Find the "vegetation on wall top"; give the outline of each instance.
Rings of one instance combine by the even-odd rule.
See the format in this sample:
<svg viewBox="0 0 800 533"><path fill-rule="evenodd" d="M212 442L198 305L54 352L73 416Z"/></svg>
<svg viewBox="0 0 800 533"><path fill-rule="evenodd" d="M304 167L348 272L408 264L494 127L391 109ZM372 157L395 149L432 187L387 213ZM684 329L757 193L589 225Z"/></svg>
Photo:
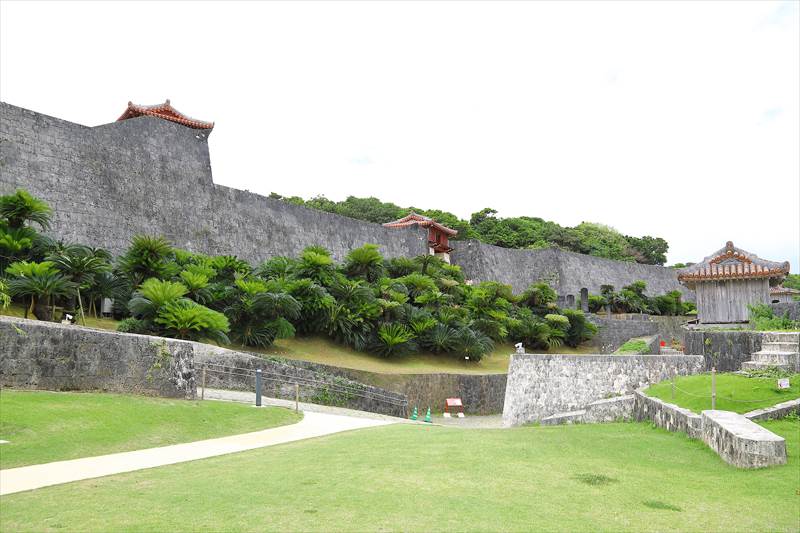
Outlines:
<svg viewBox="0 0 800 533"><path fill-rule="evenodd" d="M476 239L499 247L533 249L555 247L569 251L622 261L634 261L646 264L663 265L666 261L666 255L669 245L663 238L650 236L636 237L623 235L611 227L596 223L584 222L574 227L563 227L554 222L535 217L520 217L498 218L496 210L489 208L473 213L468 222L447 211L421 209L413 207L403 208L392 203L382 201L374 197L362 198L351 196L344 201L336 202L320 196L305 200L296 196L286 197L273 193L269 197L298 205L375 223L386 223L403 217L410 211L434 218L439 222L458 231L457 239Z"/></svg>

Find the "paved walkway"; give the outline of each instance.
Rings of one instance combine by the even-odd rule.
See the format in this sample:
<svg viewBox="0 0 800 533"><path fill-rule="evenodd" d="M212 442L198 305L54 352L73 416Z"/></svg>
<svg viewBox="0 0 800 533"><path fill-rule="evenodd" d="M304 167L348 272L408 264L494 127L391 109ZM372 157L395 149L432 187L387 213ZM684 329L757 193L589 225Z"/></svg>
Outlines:
<svg viewBox="0 0 800 533"><path fill-rule="evenodd" d="M394 423L411 422L406 419L375 413L344 408L299 402L299 410L307 413L311 412L377 420ZM255 405L255 392L226 390L222 389L206 388L204 396L205 400L222 400ZM262 406L276 406L294 409L296 403L292 400L269 398L262 396ZM197 393L200 397L202 388L198 387Z"/></svg>
<svg viewBox="0 0 800 533"><path fill-rule="evenodd" d="M168 446L107 455L0 470L0 495L4 495L65 483L206 458L249 450L357 429L390 424L397 420L390 417L383 419L363 416L359 417L309 411L305 411L303 420L295 424L244 434ZM209 388L206 393L208 399Z"/></svg>

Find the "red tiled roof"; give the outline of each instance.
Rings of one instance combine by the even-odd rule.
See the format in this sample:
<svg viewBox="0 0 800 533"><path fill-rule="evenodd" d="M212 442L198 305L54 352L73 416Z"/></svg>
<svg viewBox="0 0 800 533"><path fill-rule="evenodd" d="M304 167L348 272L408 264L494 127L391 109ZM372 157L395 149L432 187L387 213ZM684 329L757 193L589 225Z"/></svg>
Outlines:
<svg viewBox="0 0 800 533"><path fill-rule="evenodd" d="M457 235L458 231L443 225L437 222L432 218L411 212L406 216L394 221L382 224L385 227L390 227L394 228L399 227L406 227L414 225L418 225L422 227L433 227L442 231L448 235L453 236Z"/></svg>
<svg viewBox="0 0 800 533"><path fill-rule="evenodd" d="M138 105L128 101L128 107L117 120L120 121L141 116L152 116L174 122L189 127L197 129L212 129L215 123L196 120L181 113L171 106L169 98L165 103L152 105Z"/></svg>
<svg viewBox="0 0 800 533"><path fill-rule="evenodd" d="M770 295L800 295L800 290L792 288L784 287L781 285L770 288Z"/></svg>
<svg viewBox="0 0 800 533"><path fill-rule="evenodd" d="M678 280L683 283L690 286L699 281L712 281L734 279L775 278L781 279L789 272L790 266L788 262L775 262L762 259L755 255L735 247L732 242L728 241L725 247L707 257L701 262L679 271Z"/></svg>

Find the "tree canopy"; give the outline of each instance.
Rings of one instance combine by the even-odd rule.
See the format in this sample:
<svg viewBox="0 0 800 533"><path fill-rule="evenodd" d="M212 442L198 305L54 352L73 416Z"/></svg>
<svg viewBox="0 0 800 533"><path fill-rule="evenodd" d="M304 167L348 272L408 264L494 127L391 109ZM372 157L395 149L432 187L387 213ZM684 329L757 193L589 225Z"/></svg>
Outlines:
<svg viewBox="0 0 800 533"><path fill-rule="evenodd" d="M608 226L585 221L574 227L567 227L536 217L498 217L495 209L485 208L471 215L469 220L463 220L452 213L436 209L427 210L414 207L402 207L390 202L384 202L374 197L360 198L351 195L339 203L320 195L307 200L297 197L285 197L272 192L272 198L315 209L375 223L384 223L401 218L412 211L435 219L439 222L458 231L456 240L473 239L505 248L530 249L554 247L566 250L611 259L659 265L665 264L669 245L663 238L650 236L627 236Z"/></svg>

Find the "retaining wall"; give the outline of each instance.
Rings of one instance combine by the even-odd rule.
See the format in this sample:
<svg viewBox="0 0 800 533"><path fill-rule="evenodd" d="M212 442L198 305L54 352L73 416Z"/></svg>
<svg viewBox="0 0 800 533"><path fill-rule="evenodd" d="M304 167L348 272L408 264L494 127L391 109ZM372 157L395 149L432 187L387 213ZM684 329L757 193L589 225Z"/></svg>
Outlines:
<svg viewBox="0 0 800 533"><path fill-rule="evenodd" d="M640 337L647 337L658 334L659 326L656 322L650 321L646 315L640 318L633 319L609 318L594 314L588 315L588 320L598 327L598 333L590 340L590 344L598 348L599 353L612 353L617 350L620 346L630 339Z"/></svg>
<svg viewBox="0 0 800 533"><path fill-rule="evenodd" d="M55 390L103 390L115 392L141 393L175 397L195 398L202 379L202 365L207 364L206 386L235 390L254 390L255 369L260 368L264 373L262 392L268 396L287 399L295 399L295 382L299 383L300 400L398 416L406 416L406 402L403 394L386 390L331 373L295 365L291 361L261 357L205 344L157 337L98 330L77 326L0 316L0 385L7 387Z"/></svg>
<svg viewBox="0 0 800 533"><path fill-rule="evenodd" d="M711 331L694 330L685 332L685 354L702 355L704 358L705 369L709 370L713 367L722 372L731 372L741 370L742 363L752 359L751 355L761 350L762 336L761 332L747 331Z"/></svg>
<svg viewBox="0 0 800 533"><path fill-rule="evenodd" d="M582 409L593 401L613 396L632 393L636 389L646 384L658 382L676 375L687 375L701 372L703 368L703 358L698 356L668 355L586 355L514 354L510 364L503 415L504 426L512 426L541 419L551 414Z"/></svg>
<svg viewBox="0 0 800 533"><path fill-rule="evenodd" d="M194 398L196 390L194 367L194 352L192 343L149 336L100 331L81 327L0 316L0 384L6 387L57 390L103 390L117 392L150 394L171 397Z"/></svg>
<svg viewBox="0 0 800 533"><path fill-rule="evenodd" d="M407 416L405 395L359 382L326 370L320 365L311 368L307 365L298 365L291 361L265 356L256 356L248 353L234 351L202 343L192 343L195 351L195 365L199 373L206 364L206 385L211 388L254 391L255 369L261 369L263 373L262 392L265 396L293 400L296 394L295 383L298 383L299 401L344 407L402 417ZM249 372L241 371L248 368Z"/></svg>
<svg viewBox="0 0 800 533"><path fill-rule="evenodd" d="M782 316L787 313L789 320L800 321L800 301L796 301L790 302L770 304L775 316Z"/></svg>
<svg viewBox="0 0 800 533"><path fill-rule="evenodd" d="M502 413L504 404L507 374L466 374L444 373L404 374L389 374L372 372L303 361L292 361L293 365L352 379L361 383L370 384L405 396L410 407L417 406L421 409L430 407L436 412L442 411L446 398L457 397L462 399L465 414L485 415Z"/></svg>

